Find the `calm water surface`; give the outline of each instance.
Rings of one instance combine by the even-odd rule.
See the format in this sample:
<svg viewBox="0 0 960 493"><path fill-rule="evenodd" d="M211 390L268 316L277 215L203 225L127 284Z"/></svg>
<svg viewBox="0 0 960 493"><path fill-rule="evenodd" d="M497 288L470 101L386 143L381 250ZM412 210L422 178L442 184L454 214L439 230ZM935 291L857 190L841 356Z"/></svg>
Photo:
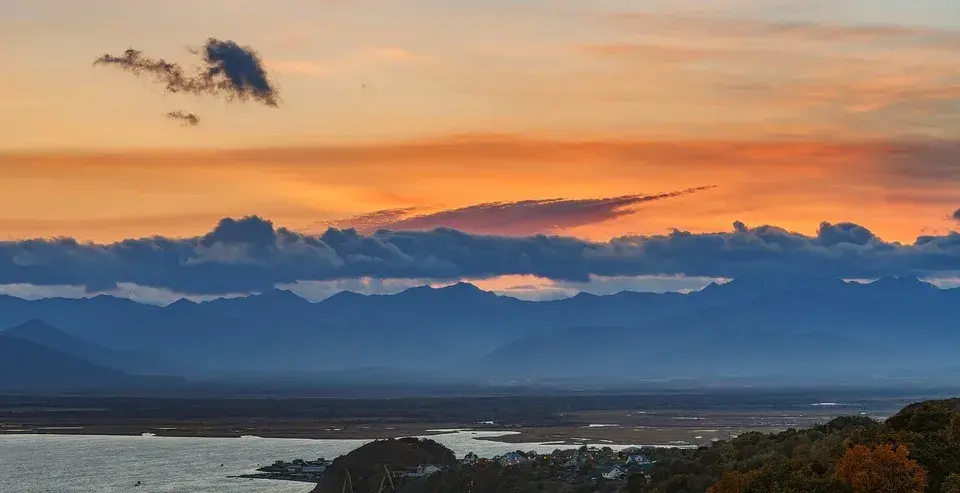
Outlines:
<svg viewBox="0 0 960 493"><path fill-rule="evenodd" d="M248 473L275 460L333 458L345 454L367 442L367 440L314 440L292 439L127 437L42 435L0 435L0 493L115 493L161 493L306 493L312 490L311 484L259 480L231 479L226 476ZM488 457L516 450L552 451L559 446L549 444L509 444L476 438L503 436L504 432L455 431L431 437L462 456L471 451ZM132 489L138 480L143 486Z"/></svg>

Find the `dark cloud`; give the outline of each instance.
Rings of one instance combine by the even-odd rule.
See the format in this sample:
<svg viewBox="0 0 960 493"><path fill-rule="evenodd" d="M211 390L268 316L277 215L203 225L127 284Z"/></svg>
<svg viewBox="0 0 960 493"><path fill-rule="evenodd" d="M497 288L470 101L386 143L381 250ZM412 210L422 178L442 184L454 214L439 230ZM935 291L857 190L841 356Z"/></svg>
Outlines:
<svg viewBox="0 0 960 493"><path fill-rule="evenodd" d="M233 41L223 41L210 38L202 49L195 52L202 55L205 63L204 71L192 81L199 87L201 92L217 93L242 100L252 99L269 106L278 106L277 91L269 80L260 57L252 48L241 46Z"/></svg>
<svg viewBox="0 0 960 493"><path fill-rule="evenodd" d="M199 124L199 118L196 114L190 113L185 112L181 110L178 110L166 113L165 117L175 120L179 120L185 125L191 126L195 126Z"/></svg>
<svg viewBox="0 0 960 493"><path fill-rule="evenodd" d="M472 233L514 235L527 235L537 233L552 233L575 227L602 222L638 212L635 207L644 203L683 196L710 189L715 186L705 186L672 192L650 195L637 194L606 198L586 199L553 199L487 203L422 215L410 215L416 209L395 209L379 211L334 223L335 227L352 227L362 232L372 232L378 229L401 230L426 230L442 227L448 227Z"/></svg>
<svg viewBox="0 0 960 493"><path fill-rule="evenodd" d="M872 278L887 276L945 276L960 273L960 233L920 237L911 245L884 241L860 225L849 223L823 223L813 237L791 232L775 226L750 227L738 222L732 231L700 234L676 230L664 235L618 237L606 242L592 242L566 237L540 235L524 237L470 234L444 227L429 231L380 231L367 236L352 230L330 229L320 235L302 235L254 216L237 220L224 218L216 228L201 237L182 239L159 237L127 240L111 244L88 244L67 238L0 242L0 284L81 285L92 291L110 290L120 283L166 288L182 293L197 294L259 291L279 283L369 277L383 279L436 279L483 278L504 275L533 275L558 281L587 282L592 276L681 275L732 278L760 276L797 277Z"/></svg>
<svg viewBox="0 0 960 493"><path fill-rule="evenodd" d="M210 38L202 48L190 51L202 57L202 65L192 74L187 74L179 64L144 56L142 52L131 48L119 56L107 54L101 56L94 63L98 65L111 65L138 75L148 75L157 81L165 85L168 92L177 93L181 92L202 95L216 95L231 100L253 100L269 106L278 106L278 92L269 79L259 56L252 48L241 46L233 41L226 41Z"/></svg>
<svg viewBox="0 0 960 493"><path fill-rule="evenodd" d="M189 85L189 80L184 74L182 67L176 63L168 62L163 59L154 59L145 57L141 51L130 48L125 51L123 55L119 56L105 54L95 60L94 65L112 65L137 75L148 75L152 77L158 82L166 84L166 89L170 92L179 92Z"/></svg>
<svg viewBox="0 0 960 493"><path fill-rule="evenodd" d="M958 221L960 221L960 209L958 209L953 212L951 217L955 220Z"/></svg>

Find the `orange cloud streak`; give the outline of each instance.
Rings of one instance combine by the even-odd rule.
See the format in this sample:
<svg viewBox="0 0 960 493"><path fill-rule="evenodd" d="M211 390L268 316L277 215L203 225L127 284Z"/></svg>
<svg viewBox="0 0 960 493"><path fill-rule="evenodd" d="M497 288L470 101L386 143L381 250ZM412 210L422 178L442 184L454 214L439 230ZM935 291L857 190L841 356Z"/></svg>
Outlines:
<svg viewBox="0 0 960 493"><path fill-rule="evenodd" d="M950 227L944 216L960 203L960 172L952 163L960 144L946 141L906 142L878 141L710 141L574 140L516 135L463 135L433 139L367 145L210 151L143 151L116 153L25 153L0 155L0 192L10 205L0 208L0 222L11 236L62 234L100 240L160 233L180 235L204 231L199 218L258 213L289 227L301 228L319 219L332 220L374 210L420 207L454 209L481 203L548 199L559 196L577 198L628 195L638 190L680 190L708 183L719 185L715 191L685 200L651 203L649 213L571 229L569 233L590 238L607 238L621 234L661 232L674 226L695 231L726 229L736 219L752 224L771 223L803 232L822 220L868 223L884 237L909 241L924 228ZM187 218L180 226L166 216Z"/></svg>

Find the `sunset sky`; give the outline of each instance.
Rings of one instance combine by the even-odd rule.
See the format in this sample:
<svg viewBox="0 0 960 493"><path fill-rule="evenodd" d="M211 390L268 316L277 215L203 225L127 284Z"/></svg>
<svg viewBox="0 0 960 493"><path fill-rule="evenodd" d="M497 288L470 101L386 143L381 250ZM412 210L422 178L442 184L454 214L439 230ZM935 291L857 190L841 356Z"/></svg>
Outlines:
<svg viewBox="0 0 960 493"><path fill-rule="evenodd" d="M10 239L69 236L84 241L108 242L154 235L176 237L204 235L222 218L255 214L298 232L321 232L328 226L450 226L470 232L515 235L554 233L602 242L623 235L664 234L675 228L696 233L732 231L735 220L813 235L822 221L858 223L888 241L911 243L921 234L945 234L955 228L960 194L960 5L954 0L190 0L3 0L0 4L0 90L0 230ZM93 66L95 57L132 48L190 66L193 48L213 36L257 49L281 95L280 107L163 92L162 87L119 71ZM161 116L179 108L201 115L201 125L186 128ZM641 198L700 188L673 196Z"/></svg>

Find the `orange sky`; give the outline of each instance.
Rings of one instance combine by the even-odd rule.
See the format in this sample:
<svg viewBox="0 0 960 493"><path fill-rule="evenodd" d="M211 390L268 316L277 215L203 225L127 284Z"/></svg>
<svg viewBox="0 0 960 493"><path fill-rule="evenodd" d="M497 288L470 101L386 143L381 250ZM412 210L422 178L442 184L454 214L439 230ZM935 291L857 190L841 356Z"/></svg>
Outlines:
<svg viewBox="0 0 960 493"><path fill-rule="evenodd" d="M115 0L10 0L0 7L0 62L6 68L0 86L0 228L11 238L64 235L100 242L153 234L192 235L207 231L220 217L258 214L293 229L382 209L417 207L432 211L488 202L551 198L591 198L666 192L713 184L716 188L697 194L644 204L636 215L559 232L598 239L631 233L659 233L674 227L696 231L728 230L734 220L812 232L820 221L858 221L887 239L911 241L920 233L951 229L950 213L960 205L960 152L960 10L953 0L803 1L780 0L654 1L440 1L172 0L161 5ZM188 47L213 35L257 47L281 90L280 108L161 93L161 89L127 74L90 65L98 55L134 46L154 55L189 63ZM202 125L184 129L160 116L179 107L200 113Z"/></svg>

